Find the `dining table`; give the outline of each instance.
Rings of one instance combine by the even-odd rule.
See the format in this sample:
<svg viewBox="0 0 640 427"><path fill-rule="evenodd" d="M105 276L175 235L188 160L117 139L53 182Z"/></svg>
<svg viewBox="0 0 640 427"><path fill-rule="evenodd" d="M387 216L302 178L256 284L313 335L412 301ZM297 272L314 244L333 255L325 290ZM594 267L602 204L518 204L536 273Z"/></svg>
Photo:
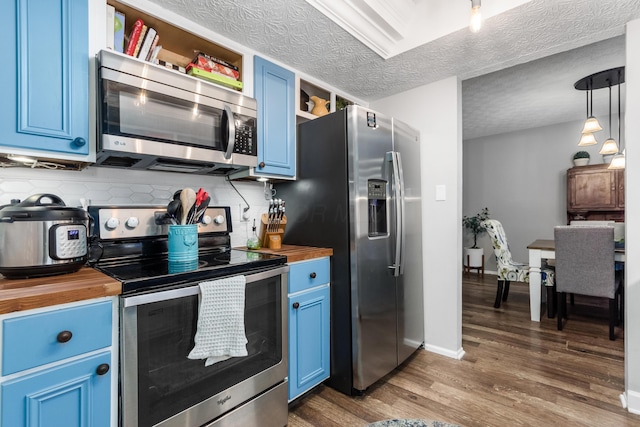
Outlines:
<svg viewBox="0 0 640 427"><path fill-rule="evenodd" d="M554 239L537 239L527 246L529 253L529 285L530 315L532 321L540 322L541 316L542 293L541 290L541 275L542 259L555 259L555 243ZM626 262L625 249L616 247L615 252L615 261L622 262Z"/></svg>

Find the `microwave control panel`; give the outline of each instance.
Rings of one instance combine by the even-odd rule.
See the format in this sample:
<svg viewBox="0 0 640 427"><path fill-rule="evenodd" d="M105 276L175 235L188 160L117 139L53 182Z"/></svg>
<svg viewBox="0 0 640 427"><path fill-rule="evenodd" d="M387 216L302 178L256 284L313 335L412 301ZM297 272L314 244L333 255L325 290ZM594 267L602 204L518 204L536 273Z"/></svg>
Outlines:
<svg viewBox="0 0 640 427"><path fill-rule="evenodd" d="M255 133L255 128L251 122L247 123L236 119L235 129L236 128L234 151L236 153L247 155L257 156L257 143Z"/></svg>

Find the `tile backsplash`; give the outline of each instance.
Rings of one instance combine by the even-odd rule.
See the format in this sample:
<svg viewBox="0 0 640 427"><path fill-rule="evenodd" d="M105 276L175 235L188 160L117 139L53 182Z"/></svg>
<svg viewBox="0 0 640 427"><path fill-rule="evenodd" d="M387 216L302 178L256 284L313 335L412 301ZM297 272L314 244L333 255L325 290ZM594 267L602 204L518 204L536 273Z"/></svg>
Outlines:
<svg viewBox="0 0 640 427"><path fill-rule="evenodd" d="M259 228L260 214L268 210L268 201L265 197L265 190L269 198L269 188L262 183L247 181L233 181L233 184L250 205L249 213L249 221L241 221L241 209L247 205L225 177L194 175L187 174L94 167L89 167L81 171L65 171L14 167L0 169L0 205L8 204L13 198L22 200L34 194L50 193L59 196L67 206L82 206L83 202L92 205L166 205L172 198L175 191L189 186L195 190L201 187L208 192L211 198L210 206L230 206L233 231L231 235L232 246L244 246L250 234L254 217Z"/></svg>

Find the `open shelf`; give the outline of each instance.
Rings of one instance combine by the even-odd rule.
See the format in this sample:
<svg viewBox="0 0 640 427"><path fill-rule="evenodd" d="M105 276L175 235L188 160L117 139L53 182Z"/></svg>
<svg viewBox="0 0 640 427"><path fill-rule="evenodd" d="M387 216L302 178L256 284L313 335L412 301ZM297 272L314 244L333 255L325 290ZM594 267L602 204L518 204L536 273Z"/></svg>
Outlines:
<svg viewBox="0 0 640 427"><path fill-rule="evenodd" d="M159 35L158 45L163 46L158 55L158 59L186 68L199 51L209 55L223 60L237 67L240 75L238 81L242 81L243 71L242 73L243 58L241 54L226 48L167 22L116 0L107 0L106 3L112 6L117 10L125 14L125 48L133 23L140 18L146 25L154 28Z"/></svg>

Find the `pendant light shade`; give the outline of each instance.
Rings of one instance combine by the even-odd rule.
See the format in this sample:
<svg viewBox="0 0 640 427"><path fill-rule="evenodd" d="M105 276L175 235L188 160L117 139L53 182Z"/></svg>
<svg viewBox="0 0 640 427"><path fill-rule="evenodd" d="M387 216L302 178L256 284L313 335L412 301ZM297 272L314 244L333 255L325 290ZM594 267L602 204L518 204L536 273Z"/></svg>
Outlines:
<svg viewBox="0 0 640 427"><path fill-rule="evenodd" d="M599 152L599 154L605 155L616 154L617 154L619 150L617 142L612 138L608 138L603 144Z"/></svg>
<svg viewBox="0 0 640 427"><path fill-rule="evenodd" d="M603 130L602 129L597 119L593 116L589 116L585 122L582 132L583 134L586 133L591 133L599 131Z"/></svg>
<svg viewBox="0 0 640 427"><path fill-rule="evenodd" d="M471 4L472 6L470 18L469 28L472 33L476 33L480 31L482 24L482 18L480 10L481 6L481 0L471 0Z"/></svg>
<svg viewBox="0 0 640 427"><path fill-rule="evenodd" d="M622 150L624 151L620 154L616 154L612 159L608 167L608 169L612 170L613 169L625 169L626 165L626 160L625 151L627 150Z"/></svg>
<svg viewBox="0 0 640 427"><path fill-rule="evenodd" d="M582 146L580 147L595 145L597 144L597 141L595 137L592 133L586 132L588 133L583 133L578 144L578 146Z"/></svg>

